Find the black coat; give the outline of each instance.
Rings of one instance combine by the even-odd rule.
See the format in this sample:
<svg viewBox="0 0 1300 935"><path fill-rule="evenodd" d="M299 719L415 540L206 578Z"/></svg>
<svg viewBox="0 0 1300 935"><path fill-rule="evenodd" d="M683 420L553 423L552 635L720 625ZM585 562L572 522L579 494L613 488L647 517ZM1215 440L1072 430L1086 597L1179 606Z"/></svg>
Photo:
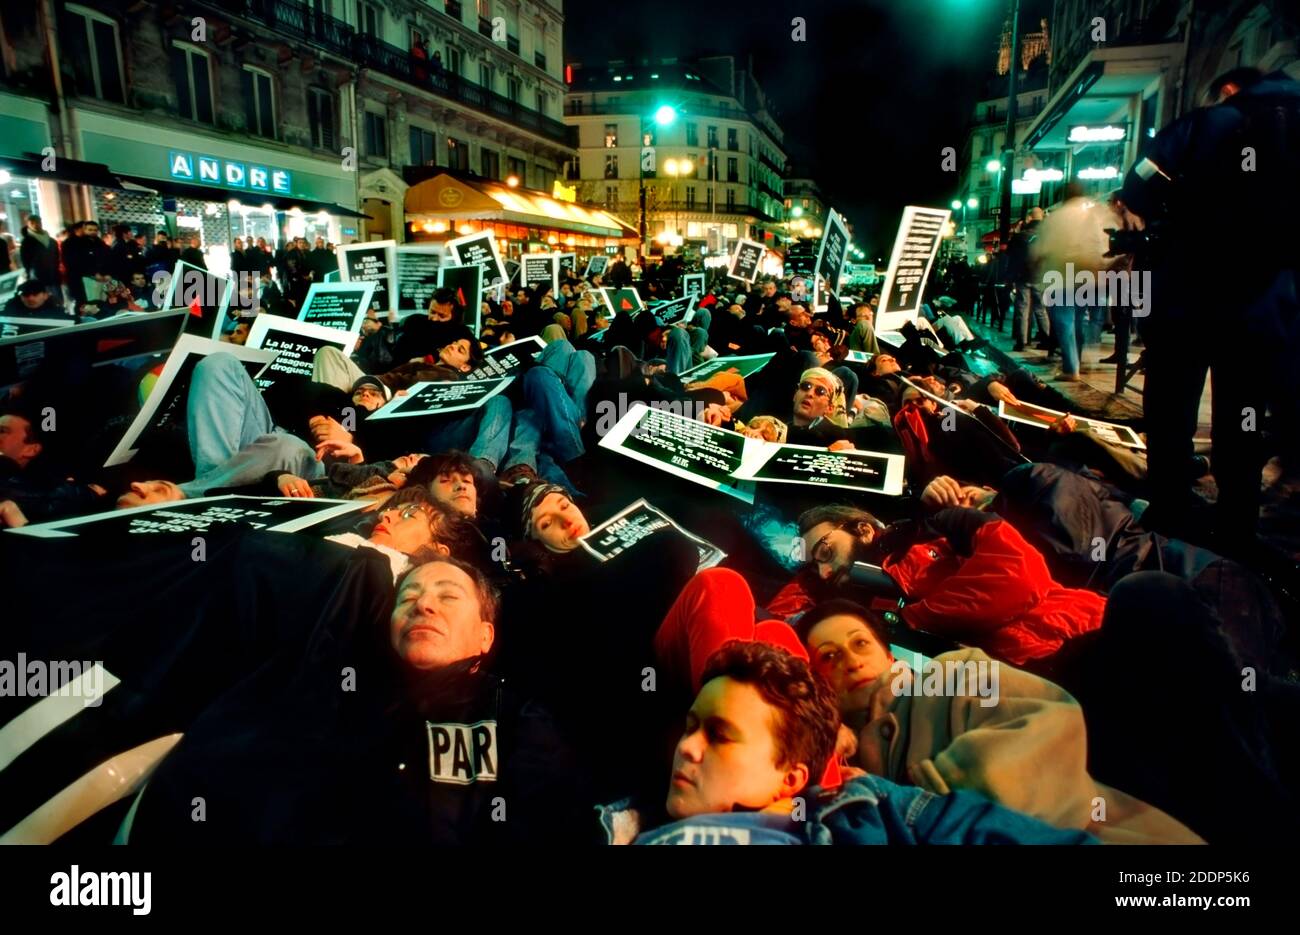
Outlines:
<svg viewBox="0 0 1300 935"><path fill-rule="evenodd" d="M25 230L19 251L22 268L26 271L28 278L35 279L50 287L55 292L60 283L59 264L60 251L58 241L51 235L47 246L29 232Z"/></svg>

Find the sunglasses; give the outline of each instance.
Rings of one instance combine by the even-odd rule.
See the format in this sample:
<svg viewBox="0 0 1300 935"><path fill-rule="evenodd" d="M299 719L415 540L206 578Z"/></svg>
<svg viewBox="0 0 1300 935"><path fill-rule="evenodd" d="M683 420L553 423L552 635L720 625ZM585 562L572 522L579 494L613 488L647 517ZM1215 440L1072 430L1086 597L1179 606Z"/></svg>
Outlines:
<svg viewBox="0 0 1300 935"><path fill-rule="evenodd" d="M828 397L831 395L829 390L824 386L819 384L815 384L809 381L804 381L799 384L798 389L806 393L811 392L816 396L821 397Z"/></svg>

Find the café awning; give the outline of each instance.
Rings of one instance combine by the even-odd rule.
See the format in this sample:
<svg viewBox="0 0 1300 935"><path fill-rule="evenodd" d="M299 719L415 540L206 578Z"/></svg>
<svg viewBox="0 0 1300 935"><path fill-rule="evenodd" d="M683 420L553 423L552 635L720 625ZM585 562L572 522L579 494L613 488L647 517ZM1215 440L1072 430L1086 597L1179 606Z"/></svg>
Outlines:
<svg viewBox="0 0 1300 935"><path fill-rule="evenodd" d="M408 221L427 219L498 221L526 226L621 240L638 240L637 230L613 215L593 206L559 200L539 191L516 188L491 180L468 180L443 172L412 186L406 192L404 206Z"/></svg>
<svg viewBox="0 0 1300 935"><path fill-rule="evenodd" d="M251 206L268 204L276 211L288 211L296 208L306 213L326 212L332 216L369 219L368 215L345 206L289 196L260 192L245 192L169 180L162 180L123 174L123 178L139 184L131 186L137 190L151 191L156 194L208 202L240 201Z"/></svg>

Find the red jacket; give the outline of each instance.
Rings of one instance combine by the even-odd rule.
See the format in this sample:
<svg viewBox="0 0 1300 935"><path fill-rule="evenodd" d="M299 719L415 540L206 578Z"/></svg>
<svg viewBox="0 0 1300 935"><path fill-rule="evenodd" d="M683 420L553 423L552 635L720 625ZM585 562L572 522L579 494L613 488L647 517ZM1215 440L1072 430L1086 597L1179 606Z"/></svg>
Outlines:
<svg viewBox="0 0 1300 935"><path fill-rule="evenodd" d="M991 517L971 537L970 556L962 557L945 536L926 537L881 565L898 584L908 600L900 615L909 626L976 647L1015 665L1052 655L1069 639L1099 628L1105 607L1105 597L1088 590L1064 588L1052 579L1042 556L1006 521ZM788 615L807 609L813 603L796 580L768 604L770 612Z"/></svg>

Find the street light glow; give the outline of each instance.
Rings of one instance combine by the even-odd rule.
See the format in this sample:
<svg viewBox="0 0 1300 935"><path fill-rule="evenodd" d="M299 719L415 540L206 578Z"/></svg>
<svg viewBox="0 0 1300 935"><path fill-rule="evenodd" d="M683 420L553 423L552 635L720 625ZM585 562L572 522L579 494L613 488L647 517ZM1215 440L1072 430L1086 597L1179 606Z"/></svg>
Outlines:
<svg viewBox="0 0 1300 935"><path fill-rule="evenodd" d="M658 125L663 126L667 126L673 123L677 115L675 108L669 105L662 105L655 111L655 120Z"/></svg>
<svg viewBox="0 0 1300 935"><path fill-rule="evenodd" d="M986 170L991 173L1001 172L1002 167L1000 161L996 159L992 159L986 163Z"/></svg>
<svg viewBox="0 0 1300 935"><path fill-rule="evenodd" d="M520 181L518 177L514 175L510 175L506 180L507 187L519 187Z"/></svg>
<svg viewBox="0 0 1300 935"><path fill-rule="evenodd" d="M792 209L792 217L798 218L802 216L803 212L802 207L797 206Z"/></svg>
<svg viewBox="0 0 1300 935"><path fill-rule="evenodd" d="M962 206L961 201L954 199L951 203L951 208L954 210L960 210Z"/></svg>
<svg viewBox="0 0 1300 935"><path fill-rule="evenodd" d="M978 207L979 203L978 199L974 197L969 197L966 203L968 208L973 209Z"/></svg>

